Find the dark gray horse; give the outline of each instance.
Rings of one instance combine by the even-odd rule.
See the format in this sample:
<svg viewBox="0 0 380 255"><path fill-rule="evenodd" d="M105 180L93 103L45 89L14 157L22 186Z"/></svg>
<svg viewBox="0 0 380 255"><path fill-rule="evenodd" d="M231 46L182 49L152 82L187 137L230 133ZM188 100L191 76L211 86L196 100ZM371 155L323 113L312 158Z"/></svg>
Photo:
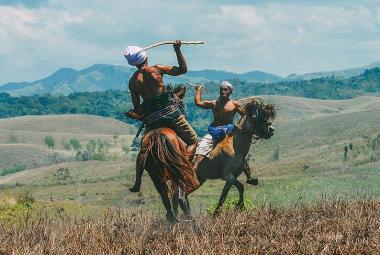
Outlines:
<svg viewBox="0 0 380 255"><path fill-rule="evenodd" d="M239 190L239 200L236 207L244 207L243 201L244 188L243 184L236 179L243 171L246 156L252 143L253 138L259 138L268 139L272 137L274 133L274 129L272 123L276 116L276 110L274 105L266 104L260 99L247 98L242 100L246 110L246 115L241 117L233 133L220 142L213 150L209 159L202 160L196 171L200 183L202 184L208 179L222 179L226 181L215 212L217 213L220 208L223 204L231 187L234 186Z"/></svg>
<svg viewBox="0 0 380 255"><path fill-rule="evenodd" d="M194 191L199 186L195 174L195 170L190 162L185 148L183 143L171 129L165 128L149 131L142 140L142 144L143 156L141 161L142 167L146 169L162 199L164 205L167 212L166 216L169 221L173 222L177 221L177 217L178 203L186 216L190 217L190 208L187 195ZM226 181L216 211L222 206L229 191L232 186L238 187L239 195L238 207L243 206L243 200L244 186L236 179L243 171L243 164L252 142L253 137L268 139L275 133L271 122L276 116L276 110L274 106L269 104L265 104L259 99L248 98L242 100L246 110L246 115L241 117L235 130L215 147L211 155L210 159L203 160L198 167L196 173L201 185L208 179L222 179Z"/></svg>

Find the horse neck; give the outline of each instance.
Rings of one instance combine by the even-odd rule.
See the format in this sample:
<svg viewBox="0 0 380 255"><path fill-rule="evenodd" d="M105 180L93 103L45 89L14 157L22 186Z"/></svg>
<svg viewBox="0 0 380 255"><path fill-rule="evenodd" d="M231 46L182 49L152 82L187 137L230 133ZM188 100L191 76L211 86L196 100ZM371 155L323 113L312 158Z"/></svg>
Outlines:
<svg viewBox="0 0 380 255"><path fill-rule="evenodd" d="M245 116L240 119L235 132L234 137L234 146L235 154L238 154L244 157L247 155L250 148L253 135L254 134L250 132L246 129L247 117Z"/></svg>

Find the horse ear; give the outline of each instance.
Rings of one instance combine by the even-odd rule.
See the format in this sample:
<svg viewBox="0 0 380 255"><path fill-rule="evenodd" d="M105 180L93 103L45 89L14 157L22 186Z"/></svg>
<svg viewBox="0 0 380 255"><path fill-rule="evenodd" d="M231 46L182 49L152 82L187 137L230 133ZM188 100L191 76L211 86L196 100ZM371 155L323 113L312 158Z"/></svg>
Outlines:
<svg viewBox="0 0 380 255"><path fill-rule="evenodd" d="M184 96L185 98L186 91L186 87L183 85L178 85L178 86L174 88L173 92L176 96L182 100L183 100Z"/></svg>

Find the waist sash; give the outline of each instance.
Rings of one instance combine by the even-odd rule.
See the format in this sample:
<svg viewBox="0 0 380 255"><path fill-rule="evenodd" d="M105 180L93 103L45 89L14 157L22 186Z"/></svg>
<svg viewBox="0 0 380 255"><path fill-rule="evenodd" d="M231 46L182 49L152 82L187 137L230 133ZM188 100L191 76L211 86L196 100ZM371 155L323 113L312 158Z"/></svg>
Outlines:
<svg viewBox="0 0 380 255"><path fill-rule="evenodd" d="M174 113L179 110L179 108L177 104L173 104L171 105L170 105L161 109L150 114L144 118L144 122L146 125L150 125L155 122L161 119L162 118L166 117L173 113Z"/></svg>

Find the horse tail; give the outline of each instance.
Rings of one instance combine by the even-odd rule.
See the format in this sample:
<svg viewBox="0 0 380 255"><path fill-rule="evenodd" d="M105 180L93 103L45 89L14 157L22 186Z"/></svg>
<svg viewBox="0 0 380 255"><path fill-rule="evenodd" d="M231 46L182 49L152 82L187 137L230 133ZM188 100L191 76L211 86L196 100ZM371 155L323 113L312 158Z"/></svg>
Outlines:
<svg viewBox="0 0 380 255"><path fill-rule="evenodd" d="M194 191L199 186L199 182L196 176L194 167L190 161L189 161L186 149L183 143L172 129L166 128L158 128L160 129L155 129L145 134L142 140L142 145L140 165L143 170L148 163L151 168L158 168L156 169L148 169L151 171L159 171L160 177L164 182L170 181L172 185L170 189L174 189L178 186L187 193Z"/></svg>

